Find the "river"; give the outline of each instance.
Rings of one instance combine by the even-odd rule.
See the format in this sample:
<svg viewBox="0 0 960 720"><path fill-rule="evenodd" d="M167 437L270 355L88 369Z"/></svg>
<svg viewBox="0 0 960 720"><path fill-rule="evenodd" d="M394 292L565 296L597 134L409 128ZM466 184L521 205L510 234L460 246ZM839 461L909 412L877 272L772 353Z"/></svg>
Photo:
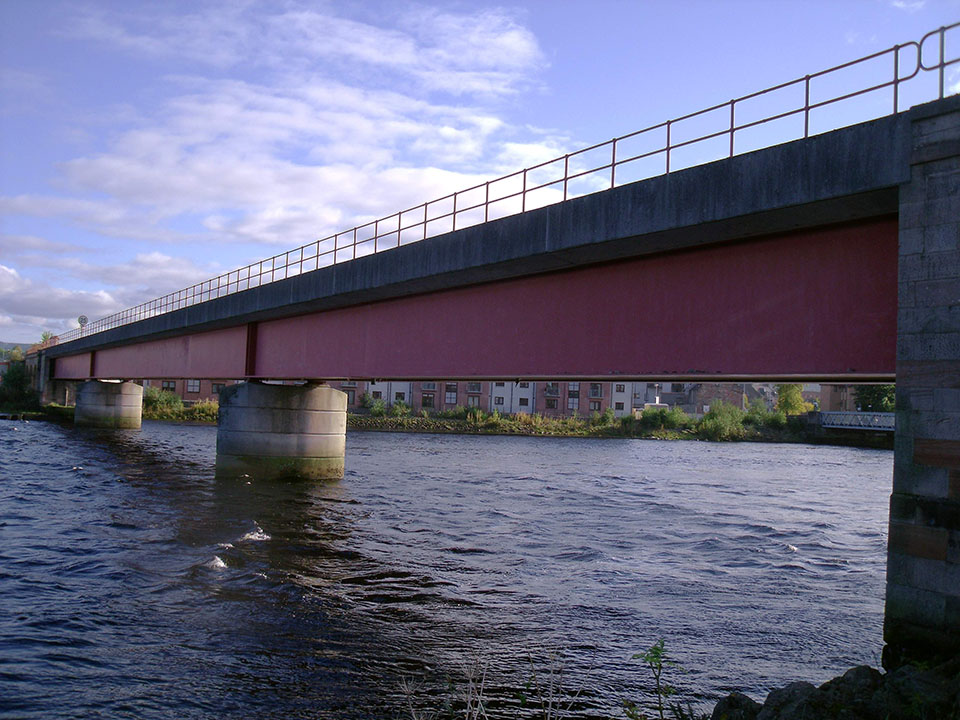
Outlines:
<svg viewBox="0 0 960 720"><path fill-rule="evenodd" d="M880 661L887 516L893 461L892 452L821 446L369 433L349 432L344 481L324 484L216 480L214 474L216 428L145 422L141 431L99 432L40 422L2 421L0 436L0 718L409 718L408 697L419 710L442 710L454 682L461 691L472 667L486 670L484 695L493 715L513 717L525 694L528 709L538 696L527 684L536 675L543 694L572 700L579 717L621 717L622 700L652 701L650 671L631 656L664 637L668 654L687 670L666 669L682 696L700 707L735 688L761 699L770 688L800 679L821 683L850 666Z"/></svg>

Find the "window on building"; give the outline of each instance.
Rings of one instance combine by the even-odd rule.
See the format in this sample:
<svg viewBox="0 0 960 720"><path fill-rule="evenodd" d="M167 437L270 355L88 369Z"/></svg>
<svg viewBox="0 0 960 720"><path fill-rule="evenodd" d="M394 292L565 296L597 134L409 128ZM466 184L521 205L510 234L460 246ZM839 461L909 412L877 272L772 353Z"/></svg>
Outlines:
<svg viewBox="0 0 960 720"><path fill-rule="evenodd" d="M354 389L357 385L357 381L345 380L340 383L341 388L354 387Z"/></svg>
<svg viewBox="0 0 960 720"><path fill-rule="evenodd" d="M671 383L671 393L684 393L684 387L683 383Z"/></svg>
<svg viewBox="0 0 960 720"><path fill-rule="evenodd" d="M574 410L579 409L579 397L568 396L567 409Z"/></svg>
<svg viewBox="0 0 960 720"><path fill-rule="evenodd" d="M480 403L480 396L474 395L468 395L467 402L468 407L479 407Z"/></svg>
<svg viewBox="0 0 960 720"><path fill-rule="evenodd" d="M172 392L176 392L176 381L170 380L163 380L161 383L161 389L167 391Z"/></svg>
<svg viewBox="0 0 960 720"><path fill-rule="evenodd" d="M615 405L615 410L620 411L624 410L624 403L622 402L616 402Z"/></svg>
<svg viewBox="0 0 960 720"><path fill-rule="evenodd" d="M212 394L219 395L226 386L225 383L212 383L211 388Z"/></svg>
<svg viewBox="0 0 960 720"><path fill-rule="evenodd" d="M545 405L546 409L556 409L558 406L558 402L556 398L545 398Z"/></svg>
<svg viewBox="0 0 960 720"><path fill-rule="evenodd" d="M525 389L529 388L530 384L529 382L521 382L518 384L520 388Z"/></svg>
<svg viewBox="0 0 960 720"><path fill-rule="evenodd" d="M405 400L405 392L396 392L395 395L395 399L394 397L395 402L404 402Z"/></svg>
<svg viewBox="0 0 960 720"><path fill-rule="evenodd" d="M434 408L434 393L423 393L421 401L421 406L424 408Z"/></svg>
<svg viewBox="0 0 960 720"><path fill-rule="evenodd" d="M559 396L559 383L553 382L545 383L544 390L544 396Z"/></svg>
<svg viewBox="0 0 960 720"><path fill-rule="evenodd" d="M504 403L504 397L500 396L494 396L494 404L497 405L503 405Z"/></svg>
<svg viewBox="0 0 960 720"><path fill-rule="evenodd" d="M577 389L568 389L568 398L579 398L579 390Z"/></svg>
<svg viewBox="0 0 960 720"><path fill-rule="evenodd" d="M495 385L497 387L504 387L504 382L496 382Z"/></svg>
<svg viewBox="0 0 960 720"><path fill-rule="evenodd" d="M355 395L356 391L352 388L345 388L343 390L347 396L347 404L352 406L355 402Z"/></svg>
<svg viewBox="0 0 960 720"><path fill-rule="evenodd" d="M625 392L625 385L623 384L616 384L615 389L616 392L621 393Z"/></svg>
<svg viewBox="0 0 960 720"><path fill-rule="evenodd" d="M450 405L457 405L457 383L447 383L445 386L445 404Z"/></svg>
<svg viewBox="0 0 960 720"><path fill-rule="evenodd" d="M591 412L600 412L601 402L597 400L593 400L589 402L589 408Z"/></svg>
<svg viewBox="0 0 960 720"><path fill-rule="evenodd" d="M577 390L579 389L580 382L569 382L568 385L568 389Z"/></svg>
<svg viewBox="0 0 960 720"><path fill-rule="evenodd" d="M431 382L421 382L421 390L436 390L436 382L429 381Z"/></svg>
<svg viewBox="0 0 960 720"><path fill-rule="evenodd" d="M188 379L186 382L186 388L187 392L192 393L200 393L200 379Z"/></svg>
<svg viewBox="0 0 960 720"><path fill-rule="evenodd" d="M481 393L481 383L477 382L467 382L467 393Z"/></svg>
<svg viewBox="0 0 960 720"><path fill-rule="evenodd" d="M372 398L375 399L382 399L382 391L373 391L372 394Z"/></svg>
<svg viewBox="0 0 960 720"><path fill-rule="evenodd" d="M529 399L524 397L522 397L518 399L518 405L524 407L529 406Z"/></svg>
<svg viewBox="0 0 960 720"><path fill-rule="evenodd" d="M591 383L589 389L590 397L594 398L598 398L603 396L603 390L602 383Z"/></svg>

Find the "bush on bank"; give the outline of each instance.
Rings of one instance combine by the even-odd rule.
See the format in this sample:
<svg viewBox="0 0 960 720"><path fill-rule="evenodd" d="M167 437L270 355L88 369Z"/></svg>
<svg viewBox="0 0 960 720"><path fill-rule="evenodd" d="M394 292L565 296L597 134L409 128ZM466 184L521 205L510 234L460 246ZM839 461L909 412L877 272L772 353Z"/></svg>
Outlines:
<svg viewBox="0 0 960 720"><path fill-rule="evenodd" d="M13 362L0 379L0 409L10 412L19 412L36 410L40 407L37 393L32 389L28 370L24 362Z"/></svg>
<svg viewBox="0 0 960 720"><path fill-rule="evenodd" d="M755 440L796 441L804 438L801 424L790 424L784 414L758 405L745 411L729 404L718 403L700 420L688 416L681 408L647 408L638 417L628 416L617 419L611 408L603 413L594 412L588 419L575 415L568 417L549 417L538 414L520 413L506 416L495 410L489 413L477 407L459 407L430 414L426 411L411 416L408 405L381 409L374 404L367 415L348 414L348 427L352 429L427 432L476 433L589 437L643 437L665 439L699 439L715 441Z"/></svg>
<svg viewBox="0 0 960 720"><path fill-rule="evenodd" d="M407 404L400 402L387 406L382 399L370 398L364 414L348 414L348 427L352 429L424 432L509 434L544 436L603 437L641 437L665 439L700 439L714 441L760 440L790 441L803 439L803 431L799 424L790 422L783 412L767 410L760 402L745 410L719 401L699 420L689 416L680 408L647 408L638 417L626 416L618 419L609 407L604 413L595 412L588 418L577 415L566 417L549 417L536 413L501 414L498 410L488 412L476 407L459 407L430 414L425 410L415 415ZM186 408L178 395L152 387L144 389L143 419L216 423L219 403L206 399Z"/></svg>
<svg viewBox="0 0 960 720"><path fill-rule="evenodd" d="M218 402L214 400L202 400L186 408L180 397L173 393L154 387L146 387L143 396L142 415L143 419L183 422L205 422L216 423L218 414Z"/></svg>

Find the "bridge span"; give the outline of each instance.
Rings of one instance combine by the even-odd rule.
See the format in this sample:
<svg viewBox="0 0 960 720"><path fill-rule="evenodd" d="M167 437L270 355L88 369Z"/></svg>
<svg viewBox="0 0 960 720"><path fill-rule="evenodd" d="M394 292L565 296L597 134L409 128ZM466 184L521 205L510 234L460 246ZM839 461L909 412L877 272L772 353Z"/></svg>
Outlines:
<svg viewBox="0 0 960 720"><path fill-rule="evenodd" d="M117 326L42 349L42 374L47 381L189 377L320 380L338 378L570 378L897 381L894 483L890 511L885 664L960 648L960 98L942 96L940 100L867 123L594 193L321 268L320 251L296 258L293 276L261 285L265 271L225 276L226 292L209 288L204 303L172 301L131 313ZM221 448L226 469L244 468L242 455L274 457L277 472L288 472L298 457L325 460L303 474L317 477L342 472L342 404L335 391L313 383L300 390L248 383L228 388L221 400ZM105 391L99 382L90 391L103 409L131 405L129 384Z"/></svg>

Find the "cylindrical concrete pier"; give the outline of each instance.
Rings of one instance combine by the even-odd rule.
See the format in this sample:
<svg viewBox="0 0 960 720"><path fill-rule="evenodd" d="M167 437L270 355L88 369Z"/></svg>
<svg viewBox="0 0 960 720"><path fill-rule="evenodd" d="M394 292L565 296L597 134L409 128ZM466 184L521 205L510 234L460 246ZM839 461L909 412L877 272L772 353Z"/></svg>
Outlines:
<svg viewBox="0 0 960 720"><path fill-rule="evenodd" d="M75 425L87 427L137 429L141 428L142 403L143 387L133 382L108 382L93 380L81 384L77 390L74 420Z"/></svg>
<svg viewBox="0 0 960 720"><path fill-rule="evenodd" d="M221 393L218 423L216 468L218 476L225 477L247 475L257 479L275 479L284 478L318 480L343 478L344 470L346 415L346 394L323 384L309 384L302 386L276 385L248 382L226 387Z"/></svg>

